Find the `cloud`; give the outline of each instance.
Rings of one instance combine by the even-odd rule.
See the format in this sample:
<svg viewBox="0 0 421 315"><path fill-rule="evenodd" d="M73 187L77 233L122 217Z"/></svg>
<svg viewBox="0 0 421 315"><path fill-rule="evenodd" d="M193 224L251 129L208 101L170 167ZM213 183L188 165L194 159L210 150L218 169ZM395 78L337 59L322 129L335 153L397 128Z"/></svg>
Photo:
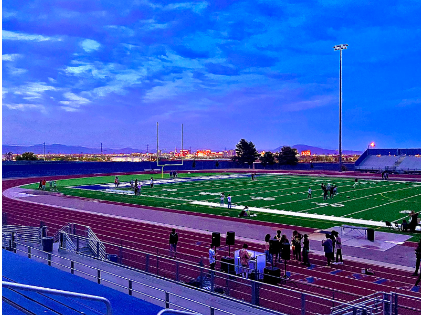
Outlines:
<svg viewBox="0 0 421 315"><path fill-rule="evenodd" d="M43 105L39 104L7 104L3 103L3 107L4 106L10 109L15 110L25 111L28 110L38 110L44 113L46 113L45 107Z"/></svg>
<svg viewBox="0 0 421 315"><path fill-rule="evenodd" d="M47 91L53 91L57 90L55 87L46 85L44 82L33 82L31 83L30 83L25 86L19 88L19 92L26 96L24 99L29 100L33 100L42 98L44 92ZM15 92L15 94L18 94L18 92Z"/></svg>
<svg viewBox="0 0 421 315"><path fill-rule="evenodd" d="M94 40L88 39L86 39L80 43L80 45L86 52L90 52L98 50L101 46L101 44Z"/></svg>
<svg viewBox="0 0 421 315"><path fill-rule="evenodd" d="M27 70L26 69L18 68L14 67L9 65L8 67L7 65L7 67L9 74L16 76L26 73L27 73Z"/></svg>
<svg viewBox="0 0 421 315"><path fill-rule="evenodd" d="M140 2L149 6L155 9L168 10L168 11L177 10L190 10L196 13L200 13L205 9L208 7L208 3L206 1L198 2L189 2L173 3L166 5L155 4L154 2L147 1L143 0L145 1Z"/></svg>
<svg viewBox="0 0 421 315"><path fill-rule="evenodd" d="M319 96L315 96L310 100L297 101L288 103L282 105L283 110L287 112L294 112L306 110L319 107L326 106L330 104L336 100L337 99L333 96L329 95L317 95Z"/></svg>
<svg viewBox="0 0 421 315"><path fill-rule="evenodd" d="M14 61L18 58L19 58L23 56L22 54L3 54L2 56L2 60L5 61Z"/></svg>
<svg viewBox="0 0 421 315"><path fill-rule="evenodd" d="M2 33L2 39L5 40L9 40L30 41L35 41L39 42L46 41L59 41L63 40L59 37L53 37L49 36L37 35L23 33L8 31L3 30Z"/></svg>

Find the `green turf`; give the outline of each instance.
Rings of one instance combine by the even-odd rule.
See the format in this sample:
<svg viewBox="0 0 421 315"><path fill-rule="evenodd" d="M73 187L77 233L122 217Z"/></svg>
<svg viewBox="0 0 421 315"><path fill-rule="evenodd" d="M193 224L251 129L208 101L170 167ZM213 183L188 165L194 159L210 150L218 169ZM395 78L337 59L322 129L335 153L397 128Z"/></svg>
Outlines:
<svg viewBox="0 0 421 315"><path fill-rule="evenodd" d="M260 175L256 181L251 181L250 177L242 178L196 181L156 185L152 188L146 185L142 187L140 196L114 194L98 191L69 188L71 186L95 184L113 183L115 176L105 176L71 179L57 181L57 188L63 194L128 203L206 213L233 217L238 215L239 211L245 206L313 214L322 214L340 217L380 221L401 221L410 217L406 212L412 210L421 212L421 183L416 183L385 181L360 180L356 186L353 179L347 178L281 175ZM257 216L249 219L317 228L326 228L343 223L326 220L317 220L309 218L259 212ZM219 203L219 196L222 191L226 195L231 194L233 203L237 206L231 210L225 208L196 205L191 204L192 201L202 201L214 203ZM338 185L338 194L335 198L324 201L320 186L322 182ZM126 182L132 179L147 180L152 176L148 174L119 175L120 182ZM187 177L208 176L216 174L195 173L191 174L181 173L180 178ZM313 191L313 199L307 199L307 191L310 186ZM25 185L24 188L36 189L39 184ZM156 180L160 179L160 175L153 175ZM167 179L169 174L164 174Z"/></svg>

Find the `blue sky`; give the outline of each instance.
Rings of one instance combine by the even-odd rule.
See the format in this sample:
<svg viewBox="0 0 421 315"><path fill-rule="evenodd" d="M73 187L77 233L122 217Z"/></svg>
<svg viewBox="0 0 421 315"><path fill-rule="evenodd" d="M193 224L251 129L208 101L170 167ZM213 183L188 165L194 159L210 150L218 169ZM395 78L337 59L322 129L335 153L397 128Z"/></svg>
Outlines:
<svg viewBox="0 0 421 315"><path fill-rule="evenodd" d="M253 141L260 150L301 143L328 148L338 148L339 53L332 48L335 44L348 43L350 49L343 51L343 149L363 150L373 140L379 148L396 147L421 147L421 26L421 2L417 0L391 1L324 0L318 1L158 1L122 1L52 0L16 1L4 0L3 5L2 120L3 144L29 145L45 142L98 147L100 143L109 148L131 147L145 149L156 145L156 122L160 123L160 147L169 150L181 146L180 131L183 122L185 147L218 149L231 148L242 138Z"/></svg>

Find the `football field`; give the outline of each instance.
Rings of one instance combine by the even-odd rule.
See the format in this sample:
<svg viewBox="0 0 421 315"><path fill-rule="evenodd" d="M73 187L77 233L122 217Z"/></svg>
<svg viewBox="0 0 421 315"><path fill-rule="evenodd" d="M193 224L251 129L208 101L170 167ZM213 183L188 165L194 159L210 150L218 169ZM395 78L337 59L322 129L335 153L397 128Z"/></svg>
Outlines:
<svg viewBox="0 0 421 315"><path fill-rule="evenodd" d="M376 227L385 227L384 221L397 221L401 223L404 218L408 220L410 211L421 212L421 183L400 181L365 180L361 179L357 182L352 178L309 176L286 174L269 174L259 175L253 181L249 174L221 173L217 174L197 173L192 174L182 173L175 179L170 179L168 174L164 174L165 178L161 179L159 175L154 175L154 187L150 188L150 179L152 175L142 174L119 176L120 186L115 188L114 177L106 176L72 179L57 181L57 190L64 194L158 207L161 207L236 217L245 206L249 207L253 216L249 219L320 228L324 228L339 224L362 225ZM324 201L321 183L337 186L337 195ZM140 195L135 196L130 181L137 179L141 188ZM227 203L228 193L232 198L232 208L228 210ZM34 189L39 184L32 184L24 187ZM308 198L308 188L312 188L312 198ZM221 204L221 192L225 195L224 204Z"/></svg>

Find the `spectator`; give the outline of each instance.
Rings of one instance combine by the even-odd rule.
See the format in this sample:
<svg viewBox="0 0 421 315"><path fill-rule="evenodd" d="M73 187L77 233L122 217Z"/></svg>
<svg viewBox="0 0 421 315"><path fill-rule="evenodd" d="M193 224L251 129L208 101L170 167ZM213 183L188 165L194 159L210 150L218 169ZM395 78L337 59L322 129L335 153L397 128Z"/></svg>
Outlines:
<svg viewBox="0 0 421 315"><path fill-rule="evenodd" d="M243 244L243 246L239 253L240 261L242 267L242 271L243 277L248 278L249 267L249 263L251 256L251 255L247 250L248 246L247 244Z"/></svg>
<svg viewBox="0 0 421 315"><path fill-rule="evenodd" d="M225 197L224 193L221 193L220 198L220 206L224 206L224 201Z"/></svg>
<svg viewBox="0 0 421 315"><path fill-rule="evenodd" d="M302 237L300 233L299 233L295 230L293 233L292 239L293 251L294 259L301 261L301 243Z"/></svg>
<svg viewBox="0 0 421 315"><path fill-rule="evenodd" d="M40 191L42 188L42 180L40 180L38 188Z"/></svg>
<svg viewBox="0 0 421 315"><path fill-rule="evenodd" d="M414 233L417 225L418 225L418 214L420 213L416 213L413 211L411 211L410 217L411 215L411 220L408 227L409 227L410 231L410 232Z"/></svg>
<svg viewBox="0 0 421 315"><path fill-rule="evenodd" d="M209 253L209 258L210 268L211 270L215 270L216 258L216 253L214 249L212 248L212 244L210 244Z"/></svg>
<svg viewBox="0 0 421 315"><path fill-rule="evenodd" d="M409 223L408 225L407 220L404 219L402 222L402 231L407 232L409 228Z"/></svg>
<svg viewBox="0 0 421 315"><path fill-rule="evenodd" d="M247 217L248 215L248 208L246 205L245 208L242 210L238 216L239 217Z"/></svg>
<svg viewBox="0 0 421 315"><path fill-rule="evenodd" d="M338 263L343 264L342 251L342 243L341 238L338 233L337 231L333 231L332 234L333 236L334 234L336 245L336 263ZM340 262L339 260L340 257Z"/></svg>
<svg viewBox="0 0 421 315"><path fill-rule="evenodd" d="M290 260L290 256L291 252L290 248L290 244L285 234L283 235L282 236L280 242L280 251L281 257L284 261L289 260Z"/></svg>
<svg viewBox="0 0 421 315"><path fill-rule="evenodd" d="M228 209L231 209L231 198L230 194L228 194L227 199Z"/></svg>
<svg viewBox="0 0 421 315"><path fill-rule="evenodd" d="M44 178L42 181L42 190L45 190L46 188L46 181Z"/></svg>
<svg viewBox="0 0 421 315"><path fill-rule="evenodd" d="M150 187L153 188L154 182L153 176L152 178L151 176L150 183Z"/></svg>
<svg viewBox="0 0 421 315"><path fill-rule="evenodd" d="M421 256L421 239L420 239L417 247L415 251L416 259L416 269L413 275L413 276L417 276L420 268ZM421 271L420 274L421 276Z"/></svg>
<svg viewBox="0 0 421 315"><path fill-rule="evenodd" d="M310 267L309 256L309 242L308 235L306 234L304 234L303 247L303 252L302 250L303 256L303 263L301 264L304 264L309 267Z"/></svg>
<svg viewBox="0 0 421 315"><path fill-rule="evenodd" d="M175 257L177 251L178 235L175 230L176 229L172 229L172 231L169 238L170 250L170 255L173 257Z"/></svg>
<svg viewBox="0 0 421 315"><path fill-rule="evenodd" d="M265 239L265 248L266 262L271 262L272 264L272 255L270 253L270 242L269 244L270 238L270 234L266 234Z"/></svg>
<svg viewBox="0 0 421 315"><path fill-rule="evenodd" d="M326 234L326 239L322 242L322 246L324 247L325 256L327 259L327 265L330 266L332 258L333 258L333 244L329 234Z"/></svg>
<svg viewBox="0 0 421 315"><path fill-rule="evenodd" d="M281 234L281 230L277 230L277 234L275 235L274 239L277 240L275 251L276 251L275 257L275 261L281 262L280 261L281 243L282 236Z"/></svg>

